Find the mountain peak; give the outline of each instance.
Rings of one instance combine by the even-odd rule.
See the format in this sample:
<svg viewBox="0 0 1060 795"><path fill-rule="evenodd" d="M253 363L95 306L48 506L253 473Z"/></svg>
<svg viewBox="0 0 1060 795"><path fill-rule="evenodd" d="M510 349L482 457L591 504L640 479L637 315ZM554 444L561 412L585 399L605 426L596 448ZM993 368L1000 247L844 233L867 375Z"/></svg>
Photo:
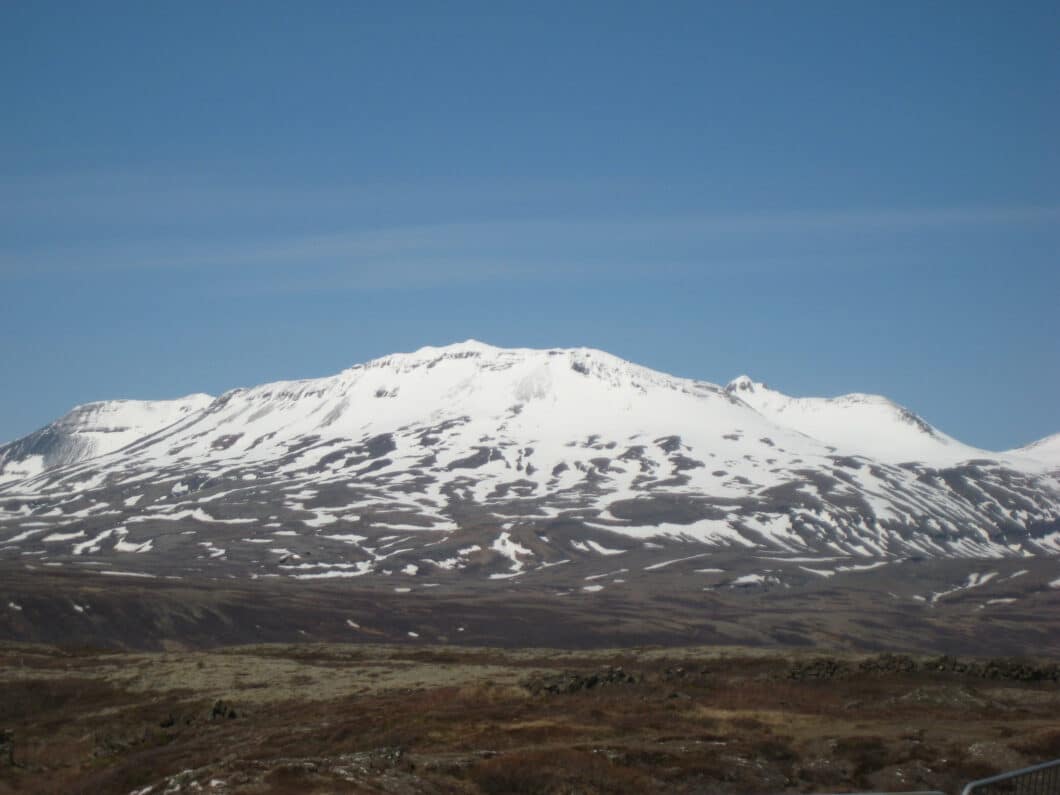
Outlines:
<svg viewBox="0 0 1060 795"><path fill-rule="evenodd" d="M745 374L739 376L728 383L725 388L725 391L731 394L753 392L763 389L768 389L764 383L756 382L749 376Z"/></svg>
<svg viewBox="0 0 1060 795"><path fill-rule="evenodd" d="M493 353L505 350L469 337L468 339L441 346L423 346L410 355L419 356L424 355L426 356L442 354L469 353Z"/></svg>
<svg viewBox="0 0 1060 795"><path fill-rule="evenodd" d="M473 339L442 346L424 346L412 352L396 353L353 366L343 373L350 378L358 378L366 370L392 370L397 376L418 371L440 372L439 365L456 365L468 377L467 369L482 372L521 371L527 368L545 369L568 368L583 375L590 375L608 381L613 385L648 382L673 388L684 388L686 380L644 367L602 350L587 347L565 348L509 348L495 346Z"/></svg>
<svg viewBox="0 0 1060 795"><path fill-rule="evenodd" d="M471 338L440 346L427 345L410 352L399 352L382 356L363 364L356 365L350 369L357 370L366 367L392 366L415 367L425 364L429 366L443 360L455 360L475 358L488 358L509 357L536 352L529 349L513 349L498 347Z"/></svg>

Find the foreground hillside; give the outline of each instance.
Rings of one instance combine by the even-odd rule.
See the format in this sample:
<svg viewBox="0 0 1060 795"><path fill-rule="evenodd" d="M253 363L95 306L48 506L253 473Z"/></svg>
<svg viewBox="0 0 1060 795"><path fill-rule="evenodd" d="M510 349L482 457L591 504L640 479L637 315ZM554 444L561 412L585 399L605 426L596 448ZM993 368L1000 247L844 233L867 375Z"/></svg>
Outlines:
<svg viewBox="0 0 1060 795"><path fill-rule="evenodd" d="M894 562L851 571L833 561L833 576L825 577L799 560L691 560L643 573L640 579L618 582L628 576L619 569L602 578L590 575L572 587L560 579L515 587L505 580L475 581L410 590L383 579L296 581L279 578L152 578L117 576L107 570L92 572L0 566L0 639L113 649L199 649L251 643L296 642L395 643L586 649L655 644L674 646L701 644L991 655L1048 654L1060 658L1060 573L1055 559L934 560Z"/></svg>
<svg viewBox="0 0 1060 795"><path fill-rule="evenodd" d="M28 646L0 646L0 793L255 793L607 793L781 793L932 789L955 792L968 780L1060 755L1058 666L1050 662L938 657L776 654L737 648L689 648L563 653L523 650L301 644L234 648L218 653L104 654Z"/></svg>

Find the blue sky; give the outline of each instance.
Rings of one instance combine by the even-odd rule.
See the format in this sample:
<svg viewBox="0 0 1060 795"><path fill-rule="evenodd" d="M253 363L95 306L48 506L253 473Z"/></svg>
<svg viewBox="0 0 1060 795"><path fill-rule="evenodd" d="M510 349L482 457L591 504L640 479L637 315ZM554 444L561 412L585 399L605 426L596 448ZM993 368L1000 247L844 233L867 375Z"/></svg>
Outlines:
<svg viewBox="0 0 1060 795"><path fill-rule="evenodd" d="M22 436L80 402L115 397L157 398L333 372L377 355L472 337L503 346L595 346L659 369L722 383L743 372L791 394L884 393L966 442L1001 450L1060 430L1060 127L1060 5L1022 3L268 3L7 3L0 14L0 370L0 440Z"/></svg>

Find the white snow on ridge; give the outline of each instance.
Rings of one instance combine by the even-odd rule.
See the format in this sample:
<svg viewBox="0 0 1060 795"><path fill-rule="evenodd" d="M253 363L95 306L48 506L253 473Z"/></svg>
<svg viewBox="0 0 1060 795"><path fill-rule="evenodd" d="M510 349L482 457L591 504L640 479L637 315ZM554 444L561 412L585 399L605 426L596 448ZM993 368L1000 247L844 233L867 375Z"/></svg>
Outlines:
<svg viewBox="0 0 1060 795"><path fill-rule="evenodd" d="M99 572L101 575L114 576L144 578L156 578L156 575L146 573L115 570L103 570Z"/></svg>
<svg viewBox="0 0 1060 795"><path fill-rule="evenodd" d="M84 537L84 531L79 530L71 533L53 533L43 538L42 541L46 543L66 541Z"/></svg>
<svg viewBox="0 0 1060 795"><path fill-rule="evenodd" d="M588 538L584 543L592 550L604 556L611 556L625 553L628 550L620 549L615 549L606 547Z"/></svg>
<svg viewBox="0 0 1060 795"><path fill-rule="evenodd" d="M737 479L744 476L760 487L782 482L767 461L822 460L832 455L865 456L888 462L952 463L971 458L1009 456L1013 460L1060 446L1049 440L1006 454L989 453L957 442L884 397L857 394L831 398L791 398L741 376L726 387L669 376L592 349L505 349L471 341L384 357L325 378L274 383L230 392L213 402L207 395L157 402L114 401L77 409L86 415L111 414L122 417L124 431L142 440L121 456L99 459L100 466L125 466L130 456L145 465L171 466L176 460L251 463L277 460L296 440L309 440L283 470L295 473L364 440L402 428L424 427L426 417L460 422L441 434L451 442L443 465L456 465L478 444L484 462L475 466L499 479L508 470L517 451L480 441L502 431L507 438L533 443L525 461L542 463L518 475L542 488L549 480L581 477L572 467L554 477L552 467L565 459L572 439L630 440L640 436L647 456L658 463L661 475L670 464L652 442L680 430L684 447L701 457L709 450L734 453L686 472L701 493L728 496L746 492ZM421 453L396 434L391 437L399 448L373 461L395 469ZM607 472L617 499L636 495L628 486L637 470L627 465ZM493 483L481 480L474 488L476 498L485 498ZM297 486L294 498L310 498L316 490ZM153 438L148 435L158 422L173 426ZM714 469L727 471L726 477L710 477Z"/></svg>
<svg viewBox="0 0 1060 795"><path fill-rule="evenodd" d="M48 468L42 455L30 455L18 460L0 461L0 484L7 482L15 482L31 478L40 474Z"/></svg>
<svg viewBox="0 0 1060 795"><path fill-rule="evenodd" d="M889 565L890 561L882 560L870 564L838 566L836 569L837 572L855 572L872 570L884 566Z"/></svg>
<svg viewBox="0 0 1060 795"><path fill-rule="evenodd" d="M729 584L732 586L745 586L762 585L769 582L771 578L768 574L758 573L754 573L740 576L732 580Z"/></svg>
<svg viewBox="0 0 1060 795"><path fill-rule="evenodd" d="M771 421L836 447L839 454L862 455L886 462L897 463L912 461L944 466L971 459L996 457L996 454L963 444L932 427L910 411L881 396L855 393L832 398L794 398L774 390L744 375L727 384L727 390Z"/></svg>
<svg viewBox="0 0 1060 795"><path fill-rule="evenodd" d="M665 561L647 566L644 570L647 571L653 571L668 567L675 563L701 558L711 554L712 553L701 553L684 557Z"/></svg>
<svg viewBox="0 0 1060 795"><path fill-rule="evenodd" d="M1008 451L1008 455L1016 457L1037 464L1040 468L1060 474L1060 433L1056 433L1020 448Z"/></svg>
<svg viewBox="0 0 1060 795"><path fill-rule="evenodd" d="M800 566L799 568L809 573L826 578L834 576L836 572L835 570L822 569L818 569L804 566Z"/></svg>
<svg viewBox="0 0 1060 795"><path fill-rule="evenodd" d="M624 438L641 433L651 450L653 439L668 435L675 428L692 428L700 438L689 440L698 449L714 444L736 426L781 437L785 432L734 402L715 386L664 375L595 350L504 350L471 342L440 349L428 349L373 361L328 378L270 384L229 393L158 437L146 439L130 453L145 466L168 467L175 462L173 450L184 460L262 462L281 458L291 441L326 436L327 441L306 447L285 467L294 472L343 447L341 440L359 440L422 424L425 418L464 419L448 433L459 452L444 461L452 466L484 436L494 435L500 425L510 438L533 440L533 452L528 460L548 463L522 475L542 485L551 475L552 463L563 460L572 438ZM487 468L499 467L498 474L511 464L508 451L499 455L491 444L481 444ZM435 405L424 405L424 395L430 395ZM128 463L125 455L115 465Z"/></svg>
<svg viewBox="0 0 1060 795"><path fill-rule="evenodd" d="M512 563L508 574L496 574L490 575L491 579L497 579L514 577L523 572L525 563L520 556L533 557L533 551L511 540L509 532L505 531L496 538L491 546L493 550L510 559Z"/></svg>
<svg viewBox="0 0 1060 795"><path fill-rule="evenodd" d="M53 467L69 465L110 453L170 426L202 410L213 401L210 395L197 394L173 400L144 401L140 400L113 400L79 405L46 428L53 439L59 439L48 452L18 458L13 445L0 447L0 483L31 478Z"/></svg>
<svg viewBox="0 0 1060 795"><path fill-rule="evenodd" d="M625 553L628 550L620 549L614 549L606 547L590 539L583 541L574 540L570 541L570 546L578 551L587 552L591 551L604 556L611 556Z"/></svg>
<svg viewBox="0 0 1060 795"><path fill-rule="evenodd" d="M432 564L443 570L451 570L461 568L467 564L467 557L476 552L479 552L483 549L477 545L472 545L468 547L459 549L456 556L441 560L423 559L423 562Z"/></svg>
<svg viewBox="0 0 1060 795"><path fill-rule="evenodd" d="M673 539L727 546L736 545L746 547L754 546L752 542L743 537L738 531L733 528L728 520L703 519L689 524L663 523L652 525L627 527L617 526L607 526L586 522L587 526L607 530L625 536L641 539L668 537Z"/></svg>
<svg viewBox="0 0 1060 795"><path fill-rule="evenodd" d="M76 556L81 555L87 551L90 553L97 552L101 549L102 542L114 534L114 529L108 529L102 531L95 536L85 541L74 544L71 549L71 553Z"/></svg>
<svg viewBox="0 0 1060 795"><path fill-rule="evenodd" d="M132 543L125 540L128 534L128 530L124 527L114 528L114 532L120 536L119 540L115 542L114 549L119 552L138 553L144 553L150 551L153 545L153 538L140 543Z"/></svg>
<svg viewBox="0 0 1060 795"><path fill-rule="evenodd" d="M933 593L928 601L933 605L943 598L951 594L961 591L984 586L998 576L998 572L993 572L981 573L977 572L969 575L964 583L948 590Z"/></svg>

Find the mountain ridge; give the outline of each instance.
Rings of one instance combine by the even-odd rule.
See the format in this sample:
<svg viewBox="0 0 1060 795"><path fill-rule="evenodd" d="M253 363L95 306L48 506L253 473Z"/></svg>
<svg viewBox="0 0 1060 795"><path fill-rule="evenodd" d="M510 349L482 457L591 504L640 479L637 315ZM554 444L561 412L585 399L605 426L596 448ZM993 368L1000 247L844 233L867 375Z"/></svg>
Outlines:
<svg viewBox="0 0 1060 795"><path fill-rule="evenodd" d="M544 353L594 358L609 363L616 369L634 370L661 383L693 385L715 391L722 390L738 398L764 416L782 426L787 425L820 441L829 441L828 434L815 429L802 418L795 418L793 408L858 406L881 408L895 413L927 435L940 440L968 459L979 457L1029 455L1034 451L1047 451L1049 464L1060 465L1060 432L1020 447L1002 451L990 451L962 443L932 426L915 413L884 396L864 393L851 393L830 397L793 397L777 391L742 374L723 387L703 380L678 377L632 363L601 350L590 348L500 348L470 339L445 346L425 346L413 352L389 354L347 368L334 375L303 379L277 381L255 386L231 388L217 397L198 392L181 398L158 400L116 399L76 405L62 417L28 435L0 445L0 482L17 479L19 473L29 474L107 453L164 429L191 412L209 409L216 401L228 401L240 395L272 393L294 397L314 391L314 387L340 383L372 369L392 369L399 374L425 367L429 369L444 360L489 355L515 358ZM78 429L76 418L93 410L115 413L124 406L134 407L141 421L132 423L141 431L136 438L124 433L120 445L85 445L33 467L19 468L16 453L33 447L32 437L68 428L84 433L90 429ZM141 415L155 407L162 409L156 422L144 422ZM180 413L166 414L165 407L180 408Z"/></svg>
<svg viewBox="0 0 1060 795"><path fill-rule="evenodd" d="M176 422L181 417L204 408L213 400L213 396L197 393L174 399L152 400L121 399L89 402L77 405L61 417L32 433L0 446L0 483L33 475L57 467L78 462L119 449Z"/></svg>

